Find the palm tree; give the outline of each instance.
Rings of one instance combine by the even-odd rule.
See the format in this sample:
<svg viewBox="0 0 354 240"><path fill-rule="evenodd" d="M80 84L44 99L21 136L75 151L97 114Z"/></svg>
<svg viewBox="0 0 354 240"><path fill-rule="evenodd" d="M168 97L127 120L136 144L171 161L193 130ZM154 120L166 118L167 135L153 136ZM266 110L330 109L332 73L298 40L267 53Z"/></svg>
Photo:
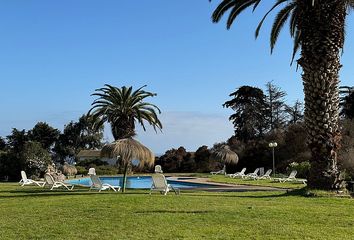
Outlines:
<svg viewBox="0 0 354 240"><path fill-rule="evenodd" d="M156 96L155 93L148 92L143 90L144 86L133 92L132 87L128 88L124 86L119 88L106 84L104 88L96 89L96 93L91 95L99 97L92 103L92 108L90 109L88 114L94 118L100 120L96 122L96 126L102 126L106 121L110 124L113 136L115 140L132 137L136 135L135 130L135 123L138 122L143 128L146 131L144 122L146 122L152 126L156 132L157 129L162 129L162 125L155 112L161 113L160 109L155 105L142 101L146 98Z"/></svg>
<svg viewBox="0 0 354 240"><path fill-rule="evenodd" d="M127 170L132 160L136 159L140 160L141 167L143 164L153 165L155 158L152 152L140 143L132 138L135 134L135 123L136 121L145 129L144 121L152 126L155 130L162 129L162 125L155 112L161 113L160 109L154 105L143 101L145 98L155 96L156 94L142 90L145 86L142 87L133 92L132 87L125 87L119 88L106 84L104 88L96 89L96 93L91 95L99 97L92 103L92 107L89 111L88 115L90 115L95 119L99 119L95 122L96 126L101 126L106 122L110 123L115 142L114 142L103 147L101 151L101 155L117 159L124 168L123 185L123 192L125 191Z"/></svg>
<svg viewBox="0 0 354 240"><path fill-rule="evenodd" d="M311 152L311 168L308 181L309 187L323 189L337 189L343 186L337 166L337 152L339 148L340 135L339 128L339 87L340 54L344 43L345 24L348 11L354 7L354 0L276 0L273 6L264 16L256 30L256 38L267 15L278 7L282 7L276 16L272 27L270 40L271 52L274 47L280 31L288 20L290 27L290 33L294 40L293 59L297 50L301 48L301 57L297 61L303 70L302 76L304 88L305 102L305 109L304 116L308 134L307 142ZM238 15L244 10L251 7L255 10L262 0L223 0L215 10L212 16L213 22L218 22L224 14L230 10L227 22L227 28L229 29Z"/></svg>

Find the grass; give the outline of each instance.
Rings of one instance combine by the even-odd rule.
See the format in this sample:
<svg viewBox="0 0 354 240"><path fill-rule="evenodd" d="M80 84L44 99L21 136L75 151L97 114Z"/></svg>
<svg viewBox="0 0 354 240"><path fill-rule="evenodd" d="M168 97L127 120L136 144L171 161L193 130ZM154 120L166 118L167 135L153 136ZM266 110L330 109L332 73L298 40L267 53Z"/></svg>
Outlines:
<svg viewBox="0 0 354 240"><path fill-rule="evenodd" d="M89 192L85 189L78 189L72 192L57 190L51 191L37 187L26 186L22 188L15 184L3 183L0 187L0 233L1 239L172 239L345 239L351 239L354 234L353 200L327 197L313 198L282 192L239 192L225 193L190 191L185 191L179 196L172 195L163 196L158 194L148 195L148 191L140 190L128 190L127 194L108 192L101 193Z"/></svg>
<svg viewBox="0 0 354 240"><path fill-rule="evenodd" d="M276 182L272 180L254 180L250 179L232 178L222 175L209 175L210 180L214 182L243 185L247 185L264 186L281 188L288 189L299 189L304 187L305 186L303 183L299 182L283 182L285 183Z"/></svg>

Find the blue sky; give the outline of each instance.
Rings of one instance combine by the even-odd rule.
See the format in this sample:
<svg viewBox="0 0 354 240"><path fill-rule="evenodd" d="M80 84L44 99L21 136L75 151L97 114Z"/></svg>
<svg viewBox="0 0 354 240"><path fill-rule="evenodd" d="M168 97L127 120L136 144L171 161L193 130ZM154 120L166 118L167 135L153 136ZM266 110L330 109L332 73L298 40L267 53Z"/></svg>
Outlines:
<svg viewBox="0 0 354 240"><path fill-rule="evenodd" d="M270 56L269 41L269 29L273 18L270 16L263 29L258 40L254 40L254 30L263 13L268 9L273 1L267 1L253 14L249 11L242 14L230 31L226 30L224 23L214 24L209 20L213 10L220 1L216 0L210 3L206 0L141 0L137 1L125 0L74 0L49 1L45 0L12 0L0 2L0 116L0 136L7 136L13 127L20 129L30 129L39 121L44 121L57 128L63 129L64 124L77 119L89 110L91 102L95 99L89 95L106 83L118 86L132 86L136 88L146 84L148 90L158 94L150 101L159 106L163 112L160 117L164 126L163 133L156 133L149 127L145 133L139 129L137 138L157 153L165 152L168 148L183 146L192 151L202 145L210 146L214 143L225 140L233 134L232 124L227 120L232 111L222 108L222 103L229 99L227 95L243 84L263 88L267 81L272 81L288 93L287 100L291 105L296 99L303 100L301 77L301 70L296 71L296 65L290 66L292 43L286 28L281 35L274 53ZM352 28L353 16L348 19L346 46L342 60L343 68L341 72L342 85L354 85L351 79L353 60ZM111 134L106 130L105 137L111 141Z"/></svg>

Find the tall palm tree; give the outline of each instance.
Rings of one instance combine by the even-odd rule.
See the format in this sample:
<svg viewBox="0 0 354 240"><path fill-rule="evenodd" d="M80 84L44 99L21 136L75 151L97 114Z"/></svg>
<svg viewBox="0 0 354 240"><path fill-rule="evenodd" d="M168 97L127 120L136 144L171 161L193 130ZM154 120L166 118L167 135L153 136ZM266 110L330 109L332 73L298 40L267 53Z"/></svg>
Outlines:
<svg viewBox="0 0 354 240"><path fill-rule="evenodd" d="M343 48L346 18L348 11L354 7L354 0L275 0L274 4L264 16L256 30L256 38L267 15L278 7L282 7L277 14L271 30L270 45L273 50L280 31L288 20L291 34L294 40L293 59L298 49L301 49L301 57L297 61L303 70L302 76L305 96L305 110L304 114L308 135L308 145L312 154L310 161L311 167L308 183L309 187L323 189L339 189L342 185L337 166L337 152L339 147L340 135L338 123L339 119L339 71L341 67L340 60L340 53ZM213 22L218 22L225 13L229 12L226 28L230 28L237 16L244 10L251 7L255 10L262 0L223 0L215 10L212 16Z"/></svg>
<svg viewBox="0 0 354 240"><path fill-rule="evenodd" d="M123 192L125 192L127 172L132 160L139 159L141 167L146 163L148 165L152 165L155 159L153 153L147 148L137 141L131 138L135 135L135 123L136 121L145 129L144 121L152 126L155 130L162 129L162 125L157 116L157 112L161 113L160 109L155 105L142 101L146 98L156 96L156 94L149 92L143 90L144 86L133 92L132 87L125 87L119 88L106 84L104 88L97 89L93 96L99 97L92 103L92 107L89 111L88 115L92 115L93 119L99 119L94 123L97 127L101 126L107 121L111 126L112 133L116 141L103 147L101 151L101 156L115 157L124 168L123 183Z"/></svg>
<svg viewBox="0 0 354 240"><path fill-rule="evenodd" d="M151 125L155 130L162 129L162 125L157 116L157 112L161 113L160 109L156 106L150 103L144 102L144 98L156 96L155 93L148 92L143 90L144 86L134 91L131 86L128 88L124 86L119 88L106 84L104 88L96 89L96 92L91 95L99 97L92 103L92 108L90 109L88 114L94 118L99 119L96 124L96 126L102 126L106 121L110 124L113 136L115 140L133 137L135 134L135 123L137 122L142 126L145 132L145 122Z"/></svg>

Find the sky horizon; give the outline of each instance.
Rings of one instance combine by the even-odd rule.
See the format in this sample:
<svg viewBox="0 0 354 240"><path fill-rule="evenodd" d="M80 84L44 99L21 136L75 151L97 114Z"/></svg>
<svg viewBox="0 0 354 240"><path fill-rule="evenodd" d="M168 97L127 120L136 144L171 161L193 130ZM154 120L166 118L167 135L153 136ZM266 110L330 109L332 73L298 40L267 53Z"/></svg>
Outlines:
<svg viewBox="0 0 354 240"><path fill-rule="evenodd" d="M225 20L218 24L212 24L210 15L220 1L215 0L210 3L206 0L193 1L187 0L174 1L156 0L152 1L142 0L137 4L128 0L117 1L108 0L103 3L95 0L60 1L30 0L15 0L0 2L0 38L0 63L1 101L0 137L7 137L13 128L30 130L39 121L46 122L50 125L61 130L69 121L75 121L89 110L94 97L90 96L95 90L106 84L117 86L133 86L135 89L147 84L146 90L157 93L156 97L146 100L157 105L162 111L160 118L164 127L162 133L156 133L149 126L146 132L138 131L137 138L156 153L163 153L169 149L183 146L189 151L195 151L199 146L206 145L210 147L216 142L225 141L233 135L233 128L228 118L232 111L221 106L229 98L229 94L242 85L248 85L263 88L270 80L288 94L285 98L288 104L292 104L297 100L303 101L301 69L296 70L296 62L291 66L292 41L286 26L280 36L273 54L270 54L269 39L269 30L274 18L274 14L267 19L258 39L254 40L254 30L265 12L269 9L273 1L262 5L254 13L247 11L241 15L230 30L226 31ZM346 32L347 36L342 61L343 67L340 73L341 85L354 85L350 78L353 74L351 67L353 63L350 53L354 52L354 44L350 41L353 34L352 28L347 27ZM106 127L105 138L113 140ZM348 16L348 27L353 21L353 16Z"/></svg>

